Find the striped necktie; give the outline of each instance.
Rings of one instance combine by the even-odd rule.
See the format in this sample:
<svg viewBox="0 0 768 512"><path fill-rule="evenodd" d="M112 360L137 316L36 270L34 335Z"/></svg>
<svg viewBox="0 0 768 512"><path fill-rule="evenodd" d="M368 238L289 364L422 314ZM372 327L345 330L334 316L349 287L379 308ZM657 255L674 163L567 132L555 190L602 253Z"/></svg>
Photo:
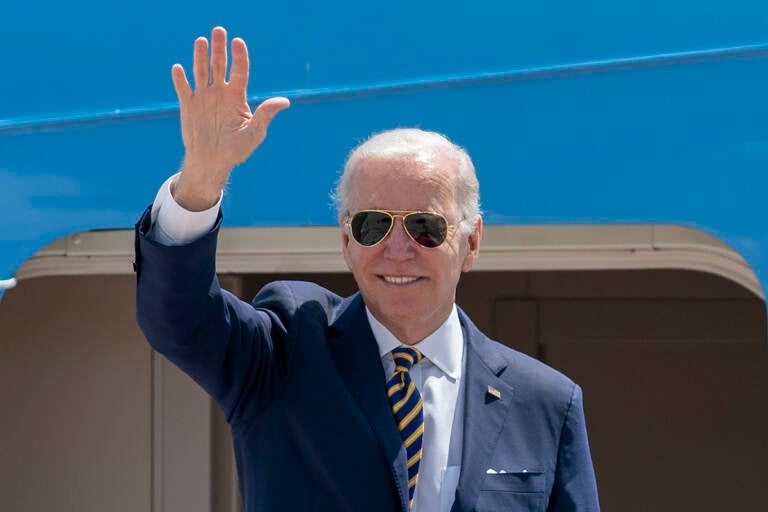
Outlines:
<svg viewBox="0 0 768 512"><path fill-rule="evenodd" d="M391 351L395 364L395 370L387 383L387 391L394 416L406 450L408 474L409 498L409 510L412 506L415 489L418 479L418 473L422 452L422 440L424 429L422 401L420 394L410 376L409 371L413 365L418 363L423 357L419 351L413 348L399 347Z"/></svg>

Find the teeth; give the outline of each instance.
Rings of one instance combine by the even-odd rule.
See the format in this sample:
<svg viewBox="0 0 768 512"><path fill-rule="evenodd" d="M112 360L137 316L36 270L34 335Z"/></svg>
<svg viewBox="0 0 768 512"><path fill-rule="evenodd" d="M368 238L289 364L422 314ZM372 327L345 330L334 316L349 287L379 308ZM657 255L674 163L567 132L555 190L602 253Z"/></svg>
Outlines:
<svg viewBox="0 0 768 512"><path fill-rule="evenodd" d="M389 283L396 284L405 284L413 282L417 280L417 277L412 277L390 276L383 276L384 280Z"/></svg>

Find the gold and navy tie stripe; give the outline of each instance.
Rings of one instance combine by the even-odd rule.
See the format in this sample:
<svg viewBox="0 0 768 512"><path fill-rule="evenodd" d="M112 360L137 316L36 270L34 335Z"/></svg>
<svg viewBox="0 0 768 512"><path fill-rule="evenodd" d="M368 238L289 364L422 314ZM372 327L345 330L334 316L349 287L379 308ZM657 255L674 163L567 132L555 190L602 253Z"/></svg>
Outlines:
<svg viewBox="0 0 768 512"><path fill-rule="evenodd" d="M406 450L408 474L409 498L409 508L412 507L415 488L418 481L418 475L419 467L422 456L422 440L424 428L422 400L420 394L410 376L409 371L413 365L418 363L423 357L417 349L404 347L400 347L391 351L395 364L395 371L387 383L387 390L392 410Z"/></svg>

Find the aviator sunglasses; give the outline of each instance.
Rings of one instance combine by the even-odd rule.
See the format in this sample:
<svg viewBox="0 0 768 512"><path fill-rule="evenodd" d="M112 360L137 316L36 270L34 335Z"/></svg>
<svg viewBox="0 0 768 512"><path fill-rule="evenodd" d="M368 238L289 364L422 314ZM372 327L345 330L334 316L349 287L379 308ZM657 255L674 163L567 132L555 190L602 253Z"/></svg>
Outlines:
<svg viewBox="0 0 768 512"><path fill-rule="evenodd" d="M425 248L435 248L439 246L445 241L449 229L453 228L442 215L433 212L417 211L402 211L362 210L352 216L348 216L345 222L353 239L360 245L366 247L372 247L383 241L392 230L396 218L401 218L406 232L413 241Z"/></svg>

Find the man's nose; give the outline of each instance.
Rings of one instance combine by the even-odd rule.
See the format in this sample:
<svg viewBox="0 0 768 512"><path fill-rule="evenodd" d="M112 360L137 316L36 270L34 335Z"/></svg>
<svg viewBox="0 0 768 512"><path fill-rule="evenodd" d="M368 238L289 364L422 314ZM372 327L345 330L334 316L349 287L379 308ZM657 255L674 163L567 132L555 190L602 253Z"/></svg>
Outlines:
<svg viewBox="0 0 768 512"><path fill-rule="evenodd" d="M412 257L415 251L414 243L407 233L403 224L402 218L397 217L394 221L391 231L388 236L384 241L385 245L385 256L394 259L406 259Z"/></svg>

